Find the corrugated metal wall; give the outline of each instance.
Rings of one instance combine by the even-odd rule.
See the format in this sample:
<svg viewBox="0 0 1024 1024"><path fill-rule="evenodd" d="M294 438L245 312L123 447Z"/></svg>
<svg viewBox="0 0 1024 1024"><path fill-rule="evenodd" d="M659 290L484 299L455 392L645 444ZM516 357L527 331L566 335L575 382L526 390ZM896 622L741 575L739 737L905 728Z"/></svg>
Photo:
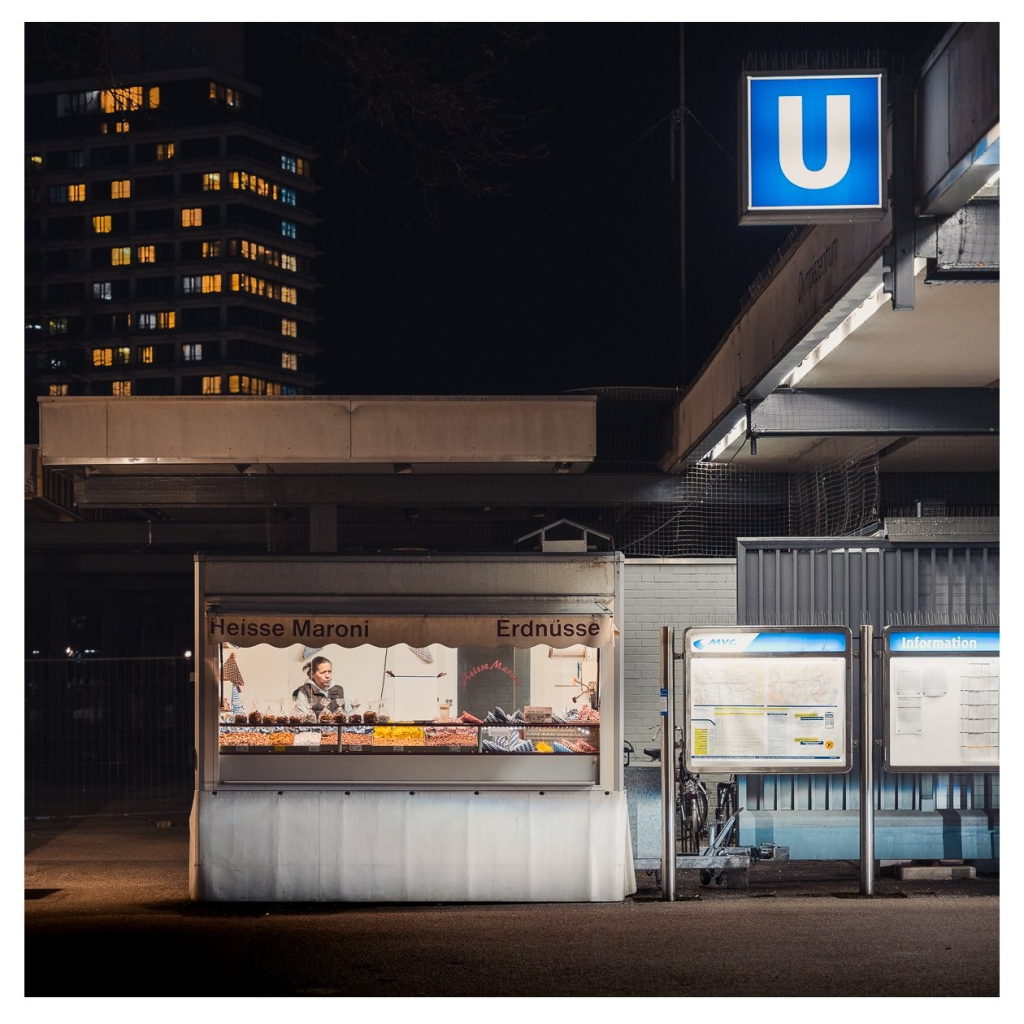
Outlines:
<svg viewBox="0 0 1024 1024"><path fill-rule="evenodd" d="M742 625L783 625L832 624L850 626L854 636L854 694L852 712L855 736L859 719L859 626L874 625L877 649L882 628L887 625L999 625L999 553L997 544L893 544L877 538L795 539L764 538L737 540L737 622ZM881 746L874 749L875 807L879 810L937 812L949 810L996 810L999 805L999 775L990 773L891 773L884 771ZM852 771L845 775L742 776L740 780L741 807L757 811L847 811L859 809L859 750L854 751ZM876 650L874 681L875 738L883 737L881 664Z"/></svg>

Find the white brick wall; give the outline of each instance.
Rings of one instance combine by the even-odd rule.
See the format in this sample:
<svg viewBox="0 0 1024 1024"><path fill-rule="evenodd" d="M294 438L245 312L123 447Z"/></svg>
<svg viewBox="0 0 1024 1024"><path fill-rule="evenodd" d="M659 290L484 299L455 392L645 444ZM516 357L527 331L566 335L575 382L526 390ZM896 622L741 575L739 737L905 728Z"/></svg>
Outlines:
<svg viewBox="0 0 1024 1024"><path fill-rule="evenodd" d="M682 634L688 627L736 625L736 558L722 559L626 559L623 573L624 621L621 627L624 659L624 737L635 747L634 763L645 763L644 747L657 746L656 733L660 727L660 639L662 626L674 626L677 653L682 651ZM675 706L676 724L682 726L683 707L678 682L681 678L681 662L676 662L677 689Z"/></svg>

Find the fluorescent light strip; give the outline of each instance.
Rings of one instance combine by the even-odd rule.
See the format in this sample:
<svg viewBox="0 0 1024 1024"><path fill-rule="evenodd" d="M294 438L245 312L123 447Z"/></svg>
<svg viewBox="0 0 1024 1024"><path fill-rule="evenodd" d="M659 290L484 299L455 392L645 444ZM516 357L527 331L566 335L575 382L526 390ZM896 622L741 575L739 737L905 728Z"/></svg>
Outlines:
<svg viewBox="0 0 1024 1024"><path fill-rule="evenodd" d="M802 379L821 361L838 348L840 344L890 300L889 294L884 291L884 285L880 283L861 304L822 340L783 381L783 385L793 387Z"/></svg>

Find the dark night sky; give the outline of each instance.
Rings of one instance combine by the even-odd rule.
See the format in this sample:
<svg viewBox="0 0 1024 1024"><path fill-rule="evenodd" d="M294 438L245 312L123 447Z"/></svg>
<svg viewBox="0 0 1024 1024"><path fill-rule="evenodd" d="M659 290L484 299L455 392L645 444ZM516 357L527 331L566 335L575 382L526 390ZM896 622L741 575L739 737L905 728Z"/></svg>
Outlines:
<svg viewBox="0 0 1024 1024"><path fill-rule="evenodd" d="M526 136L547 145L548 157L512 170L508 195L484 199L448 197L434 223L421 216L421 200L412 192L346 173L324 207L333 254L324 273L324 392L364 394L556 394L578 388L630 386L683 387L692 379L739 312L747 287L789 233L789 228L736 225L737 85L746 55L805 52L812 63L820 56L913 53L938 26L921 24L687 24L686 29L686 331L681 330L679 183L671 178L670 116L680 103L680 31L677 23L563 23L545 25L547 40L508 91L525 109L550 108ZM268 102L276 90L265 82Z"/></svg>
<svg viewBox="0 0 1024 1024"><path fill-rule="evenodd" d="M835 68L837 54L908 53L918 49L937 25L864 23L687 23L685 30L686 104L686 325L682 325L680 183L671 177L671 117L680 104L680 28L678 23L545 23L545 42L519 63L502 96L523 111L548 110L523 133L524 144L545 144L548 156L510 169L507 194L489 198L443 195L436 221L427 218L417 191L361 175L350 166L324 177L320 308L324 354L317 360L325 394L557 394L578 388L642 386L685 387L740 312L742 295L790 229L736 225L737 85L746 55L804 52L812 63L825 54ZM289 51L281 24L248 24L246 77L263 87L268 125L316 144L341 116L337 102L327 102L305 58ZM471 22L463 30L475 46Z"/></svg>

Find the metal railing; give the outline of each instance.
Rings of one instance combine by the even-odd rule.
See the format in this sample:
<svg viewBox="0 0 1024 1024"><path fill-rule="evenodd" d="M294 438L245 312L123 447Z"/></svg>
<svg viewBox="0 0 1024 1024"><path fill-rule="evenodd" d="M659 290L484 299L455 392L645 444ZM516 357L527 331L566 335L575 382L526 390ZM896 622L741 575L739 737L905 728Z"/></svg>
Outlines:
<svg viewBox="0 0 1024 1024"><path fill-rule="evenodd" d="M25 662L25 817L37 819L88 816L188 813L193 789L194 705L191 661L183 658L128 658L32 659Z"/></svg>

